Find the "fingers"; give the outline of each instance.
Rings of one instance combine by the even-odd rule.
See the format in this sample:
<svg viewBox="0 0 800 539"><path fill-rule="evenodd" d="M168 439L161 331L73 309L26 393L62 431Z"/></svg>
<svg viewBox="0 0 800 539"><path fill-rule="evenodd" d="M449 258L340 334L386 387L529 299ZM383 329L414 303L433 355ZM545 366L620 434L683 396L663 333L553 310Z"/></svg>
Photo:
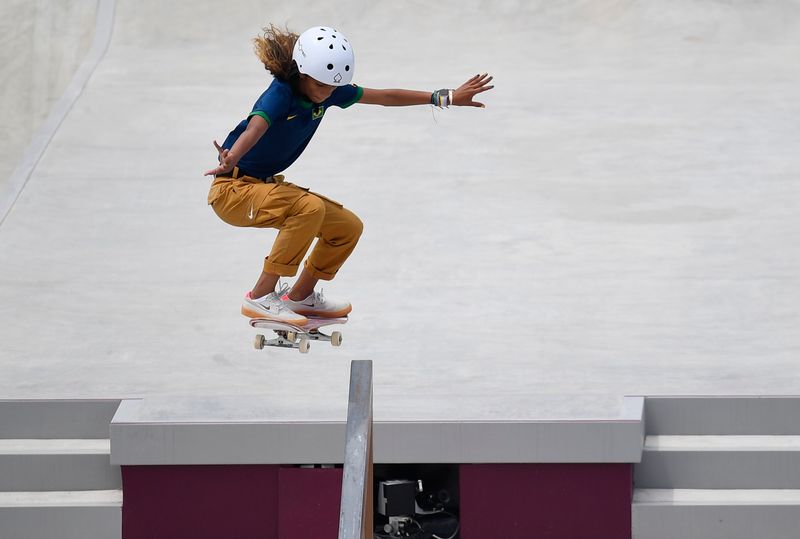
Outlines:
<svg viewBox="0 0 800 539"><path fill-rule="evenodd" d="M484 91L487 89L493 88L495 86L486 86L494 79L490 75L489 77L485 77L481 79L471 86L471 90L477 92Z"/></svg>
<svg viewBox="0 0 800 539"><path fill-rule="evenodd" d="M466 88L474 86L477 82L483 76L479 74L472 77L462 84L459 88Z"/></svg>
<svg viewBox="0 0 800 539"><path fill-rule="evenodd" d="M485 92L494 88L494 85L488 85L493 80L493 76L489 76L488 73L484 73L479 79L477 79L470 90L472 97L480 93ZM481 108L485 108L485 105L483 103L477 102L471 100L470 105Z"/></svg>
<svg viewBox="0 0 800 539"><path fill-rule="evenodd" d="M489 76L488 73L485 73L474 76L458 89L468 92L472 95L495 88L494 85L488 85L493 80L493 76Z"/></svg>
<svg viewBox="0 0 800 539"><path fill-rule="evenodd" d="M228 156L230 149L227 149L223 148L218 144L216 140L214 140L213 143L219 154L219 160L224 164L225 161Z"/></svg>
<svg viewBox="0 0 800 539"><path fill-rule="evenodd" d="M204 173L204 176L216 175L227 172L233 168L234 164L228 162L229 160L230 149L227 149L220 146L215 139L213 143L219 154L219 158L220 164L216 168L209 170Z"/></svg>
<svg viewBox="0 0 800 539"><path fill-rule="evenodd" d="M222 164L225 165L225 162L230 152L230 149L223 148L218 144L216 140L214 140L213 143L219 154L219 159Z"/></svg>
<svg viewBox="0 0 800 539"><path fill-rule="evenodd" d="M217 175L228 172L234 168L233 166L229 166L223 163L218 166L205 172L203 176Z"/></svg>
<svg viewBox="0 0 800 539"><path fill-rule="evenodd" d="M478 86L486 84L492 80L494 76L489 76L488 73L485 73L474 76L467 83L473 86Z"/></svg>

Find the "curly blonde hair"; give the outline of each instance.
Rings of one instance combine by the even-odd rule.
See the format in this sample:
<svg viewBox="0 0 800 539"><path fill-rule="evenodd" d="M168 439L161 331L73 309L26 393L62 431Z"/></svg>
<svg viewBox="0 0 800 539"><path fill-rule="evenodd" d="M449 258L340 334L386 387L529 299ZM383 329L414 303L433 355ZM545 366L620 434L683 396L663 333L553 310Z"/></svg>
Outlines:
<svg viewBox="0 0 800 539"><path fill-rule="evenodd" d="M299 36L286 28L285 31L271 23L268 27L264 27L262 34L252 40L256 54L265 67L275 78L285 81L290 81L297 76L297 68L295 63L292 59L293 48Z"/></svg>

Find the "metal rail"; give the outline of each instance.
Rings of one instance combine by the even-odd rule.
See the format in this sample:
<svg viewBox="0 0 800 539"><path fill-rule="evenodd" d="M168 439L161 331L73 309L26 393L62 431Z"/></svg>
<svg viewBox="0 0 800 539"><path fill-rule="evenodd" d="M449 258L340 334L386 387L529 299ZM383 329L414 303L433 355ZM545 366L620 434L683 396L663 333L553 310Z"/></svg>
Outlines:
<svg viewBox="0 0 800 539"><path fill-rule="evenodd" d="M373 403L372 360L351 361L351 366L343 477L338 539L373 539L373 452L372 439Z"/></svg>

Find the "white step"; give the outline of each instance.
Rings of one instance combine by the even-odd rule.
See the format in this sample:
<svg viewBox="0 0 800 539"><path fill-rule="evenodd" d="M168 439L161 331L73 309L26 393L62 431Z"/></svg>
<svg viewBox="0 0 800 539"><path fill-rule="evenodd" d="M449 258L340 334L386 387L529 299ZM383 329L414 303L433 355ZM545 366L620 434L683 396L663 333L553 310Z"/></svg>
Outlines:
<svg viewBox="0 0 800 539"><path fill-rule="evenodd" d="M122 522L122 490L106 490L105 491L23 492L0 492L0 536L4 539L116 539L121 538Z"/></svg>
<svg viewBox="0 0 800 539"><path fill-rule="evenodd" d="M72 439L60 440L29 439L25 440L0 440L0 491L55 491L100 490L116 489L121 487L121 476L119 467L110 465L110 440L76 440Z"/></svg>
<svg viewBox="0 0 800 539"><path fill-rule="evenodd" d="M110 439L0 439L0 456L7 455L35 455L48 454L52 455L77 454L99 454L110 455Z"/></svg>
<svg viewBox="0 0 800 539"><path fill-rule="evenodd" d="M787 490L741 490L635 489L633 498L632 517L633 539L788 539L800 536L800 490L791 489Z"/></svg>
<svg viewBox="0 0 800 539"><path fill-rule="evenodd" d="M800 489L800 436L651 436L646 437L641 463L635 465L634 481L637 488L677 489Z"/></svg>
<svg viewBox="0 0 800 539"><path fill-rule="evenodd" d="M57 507L122 507L123 493L119 488L114 490L80 491L23 492L0 492L0 507L5 509L12 508Z"/></svg>
<svg viewBox="0 0 800 539"><path fill-rule="evenodd" d="M800 490L794 489L635 489L634 494L634 503L644 505L688 505L697 506L701 505L716 506L733 505L737 506L764 505L790 505L800 507Z"/></svg>
<svg viewBox="0 0 800 539"><path fill-rule="evenodd" d="M768 451L800 450L800 436L740 435L674 435L670 436L658 435L648 435L645 439L644 450L681 451L749 451L753 450Z"/></svg>

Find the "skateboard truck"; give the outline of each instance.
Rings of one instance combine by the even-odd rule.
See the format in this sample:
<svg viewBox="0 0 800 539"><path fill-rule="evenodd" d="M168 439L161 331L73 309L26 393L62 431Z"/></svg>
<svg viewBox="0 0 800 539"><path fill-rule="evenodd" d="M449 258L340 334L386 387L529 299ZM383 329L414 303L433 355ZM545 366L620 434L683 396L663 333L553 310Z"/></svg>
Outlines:
<svg viewBox="0 0 800 539"><path fill-rule="evenodd" d="M341 345L343 335L338 331L333 331L329 335L318 330L323 326L347 323L348 318L309 318L308 323L303 326L297 326L268 319L255 318L250 320L250 325L256 328L271 329L276 334L275 338L269 339L263 334L256 334L254 345L259 350L267 346L283 348L296 348L302 353L308 353L310 346L310 341L317 341L330 342L332 346L337 347Z"/></svg>

